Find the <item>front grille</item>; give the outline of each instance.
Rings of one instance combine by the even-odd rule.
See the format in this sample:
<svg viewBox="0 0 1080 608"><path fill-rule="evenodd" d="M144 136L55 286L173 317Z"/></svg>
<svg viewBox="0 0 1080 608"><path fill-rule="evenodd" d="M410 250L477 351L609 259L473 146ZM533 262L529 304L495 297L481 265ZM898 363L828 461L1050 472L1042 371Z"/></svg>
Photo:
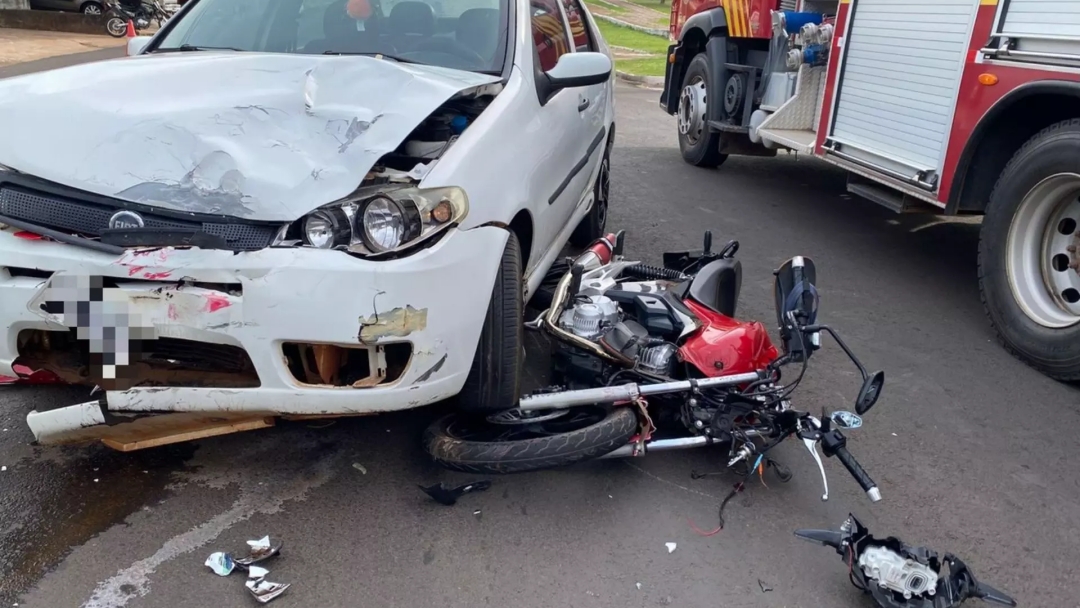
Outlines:
<svg viewBox="0 0 1080 608"><path fill-rule="evenodd" d="M99 237L102 231L108 228L110 218L118 209L5 186L0 189L0 214L40 226L79 234L83 236ZM277 229L273 226L253 224L186 221L140 212L147 228L168 228L186 230L200 230L210 235L224 238L229 249L243 251L262 249L270 245Z"/></svg>

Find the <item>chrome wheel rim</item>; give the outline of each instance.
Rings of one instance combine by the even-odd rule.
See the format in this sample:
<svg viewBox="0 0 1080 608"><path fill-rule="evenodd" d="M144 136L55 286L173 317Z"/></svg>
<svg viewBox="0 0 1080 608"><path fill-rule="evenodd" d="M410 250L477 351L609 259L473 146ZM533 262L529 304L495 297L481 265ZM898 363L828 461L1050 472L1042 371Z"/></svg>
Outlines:
<svg viewBox="0 0 1080 608"><path fill-rule="evenodd" d="M83 13L89 15L102 15L102 9L96 5L89 5L83 8Z"/></svg>
<svg viewBox="0 0 1080 608"><path fill-rule="evenodd" d="M1080 175L1068 173L1050 176L1035 186L1024 198L1017 210L1010 227L1006 248L1007 271L1010 289L1016 301L1028 318L1042 326L1054 329L1066 328L1080 323Z"/></svg>
<svg viewBox="0 0 1080 608"><path fill-rule="evenodd" d="M683 136L692 144L697 144L704 130L706 101L706 87L703 77L695 76L683 89L680 97L678 115L678 123L679 133Z"/></svg>
<svg viewBox="0 0 1080 608"><path fill-rule="evenodd" d="M107 26L110 31L118 33L126 33L126 22L118 18L113 18L108 21Z"/></svg>

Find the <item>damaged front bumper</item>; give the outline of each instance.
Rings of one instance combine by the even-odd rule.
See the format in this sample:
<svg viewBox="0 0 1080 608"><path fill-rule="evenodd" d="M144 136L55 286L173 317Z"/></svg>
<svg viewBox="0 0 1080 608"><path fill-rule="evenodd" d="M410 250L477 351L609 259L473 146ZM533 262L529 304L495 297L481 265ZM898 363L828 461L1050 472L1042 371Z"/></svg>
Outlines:
<svg viewBox="0 0 1080 608"><path fill-rule="evenodd" d="M404 409L432 403L459 393L474 356L507 232L498 227L482 227L466 231L454 230L431 247L399 260L366 261L345 253L301 248L271 248L250 252L166 248L128 252L120 257L61 243L17 238L9 230L0 232L0 322L7 332L0 344L0 375L15 375L13 365L51 371L65 380L105 388L102 414L87 418L85 405L34 414L28 419L42 443L64 442L65 417L78 427L133 413L226 413L230 415L356 415ZM136 362L109 375L70 328L40 310L43 293L61 283L60 276L94 279L123 301L133 320L149 329L151 345Z"/></svg>

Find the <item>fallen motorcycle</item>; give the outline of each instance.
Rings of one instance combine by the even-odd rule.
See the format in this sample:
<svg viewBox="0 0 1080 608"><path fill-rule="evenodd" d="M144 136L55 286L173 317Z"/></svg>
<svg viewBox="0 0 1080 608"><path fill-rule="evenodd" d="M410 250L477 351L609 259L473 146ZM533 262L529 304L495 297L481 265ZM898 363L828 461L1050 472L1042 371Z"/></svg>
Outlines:
<svg viewBox="0 0 1080 608"><path fill-rule="evenodd" d="M727 467L747 475L773 467L783 481L791 476L767 454L789 436L799 438L818 466L824 487L823 500L828 499L828 480L817 448L840 460L873 502L880 500L880 490L847 449L841 428L856 428L882 392L884 372L869 373L832 328L817 322L816 267L808 257L792 257L775 272L775 302L782 353L775 347L762 323L735 319L743 269L734 257L739 243L731 240L717 253L712 251L711 234L706 232L703 250L665 253L663 268L623 259L624 232L600 239L570 263L567 272L550 282L549 309L525 326L555 338L552 372L556 385L522 397L516 408L482 417L455 412L436 421L425 431L425 447L437 462L450 469L476 473L512 473L556 467L595 458L642 456L648 452L710 446L727 448ZM794 407L790 398L806 372L811 355L821 347L821 333L830 334L859 370L863 381L853 412L839 411L817 417ZM791 382L782 378L782 370L796 370Z"/></svg>
<svg viewBox="0 0 1080 608"><path fill-rule="evenodd" d="M876 540L854 515L850 515L839 531L827 530L799 530L794 533L800 538L834 548L847 564L851 583L871 596L881 608L956 608L969 599L980 599L986 602L1004 606L1018 606L1013 598L977 580L967 565L954 555L947 553L941 558L936 552L924 547L912 547L894 537ZM942 566L948 566L948 571L942 574Z"/></svg>

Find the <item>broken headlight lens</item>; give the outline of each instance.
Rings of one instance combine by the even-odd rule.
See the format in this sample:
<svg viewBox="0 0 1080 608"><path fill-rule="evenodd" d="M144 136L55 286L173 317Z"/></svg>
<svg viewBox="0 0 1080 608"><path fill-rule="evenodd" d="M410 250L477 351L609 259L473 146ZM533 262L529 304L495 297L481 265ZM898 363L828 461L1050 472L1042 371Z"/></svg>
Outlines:
<svg viewBox="0 0 1080 608"><path fill-rule="evenodd" d="M300 244L322 249L346 249L358 254L376 255L389 253L405 248L432 237L461 222L468 212L468 201L463 189L455 187L421 189L409 187L360 191L350 198L319 208L288 227L276 241L275 245Z"/></svg>

